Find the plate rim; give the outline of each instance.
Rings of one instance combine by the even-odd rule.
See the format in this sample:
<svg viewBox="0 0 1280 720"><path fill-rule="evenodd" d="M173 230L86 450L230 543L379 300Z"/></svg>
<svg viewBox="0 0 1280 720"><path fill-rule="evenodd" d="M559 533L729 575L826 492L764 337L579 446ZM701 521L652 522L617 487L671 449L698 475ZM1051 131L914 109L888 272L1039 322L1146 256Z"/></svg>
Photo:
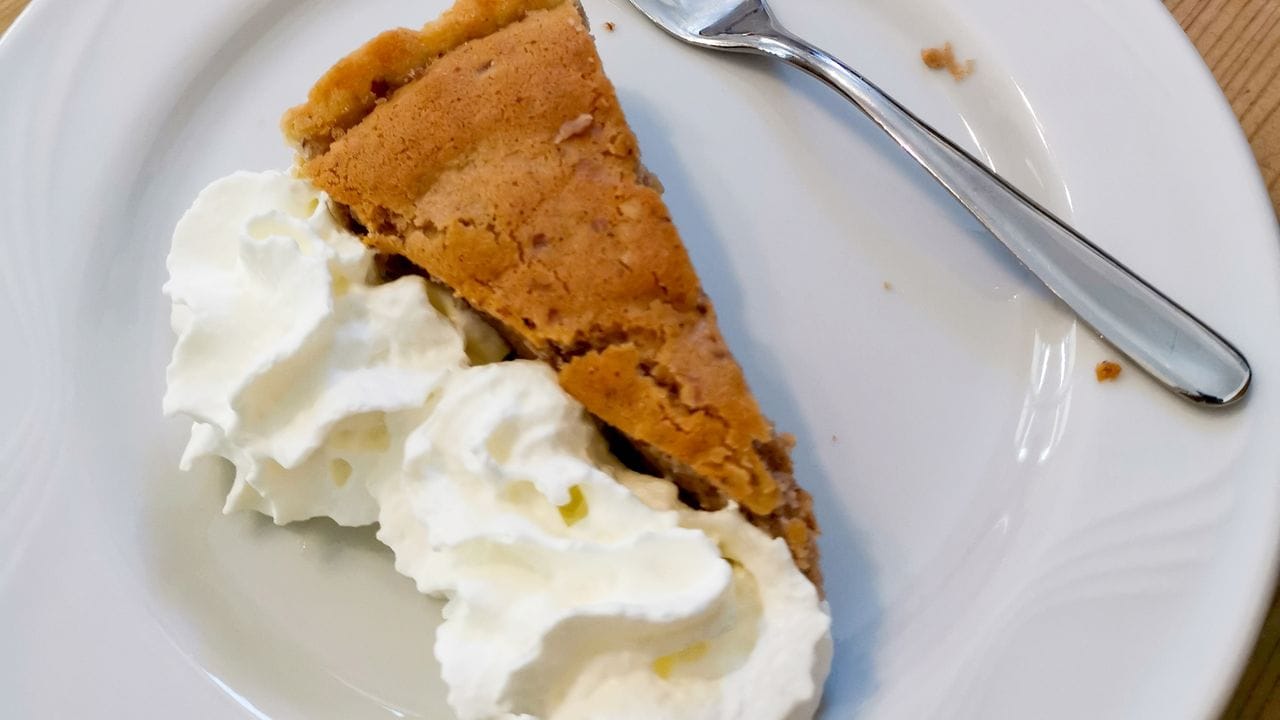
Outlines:
<svg viewBox="0 0 1280 720"><path fill-rule="evenodd" d="M1214 113L1219 127L1213 131L1224 140L1230 139L1232 153L1228 159L1238 168L1241 187L1251 188L1251 203L1266 210L1249 221L1273 238L1280 238L1280 228L1253 152L1221 88L1191 41L1164 7L1135 0L1116 4L1119 11L1141 18L1140 22L1162 42L1177 48L1182 62L1194 59L1195 74L1183 73L1181 77L1188 83L1185 92L1200 96L1204 110ZM1253 597L1250 617L1236 624L1236 637L1225 640L1235 665L1225 670L1216 697L1205 699L1209 712L1224 709L1239 681L1270 605L1271 592L1280 576L1280 507L1273 499L1269 504L1271 537L1258 539L1258 567L1250 574L1254 581L1248 592ZM16 67L12 82L16 85L24 70L36 63L20 63L18 56L24 52L41 52L40 31L58 25L59 17L73 13L78 9L76 0L31 0L0 39L0 67ZM125 0L102 0L101 5L108 6ZM4 73L0 73L0 89L6 85ZM58 43L49 41L43 47L56 48ZM0 120L5 115L0 107Z"/></svg>

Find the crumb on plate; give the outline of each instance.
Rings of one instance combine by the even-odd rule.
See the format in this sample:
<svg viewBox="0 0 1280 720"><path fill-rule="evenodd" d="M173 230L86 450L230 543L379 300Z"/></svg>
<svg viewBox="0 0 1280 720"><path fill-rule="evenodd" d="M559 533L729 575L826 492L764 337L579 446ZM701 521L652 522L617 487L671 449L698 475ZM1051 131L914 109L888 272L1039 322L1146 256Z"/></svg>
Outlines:
<svg viewBox="0 0 1280 720"><path fill-rule="evenodd" d="M894 287L891 282L885 280L882 284L883 289L886 291L893 291Z"/></svg>
<svg viewBox="0 0 1280 720"><path fill-rule="evenodd" d="M939 70L946 69L956 81L961 81L974 72L975 62L972 58L962 62L958 61L956 57L950 42L946 42L942 47L925 48L921 52L921 59L927 67L933 70Z"/></svg>
<svg viewBox="0 0 1280 720"><path fill-rule="evenodd" d="M616 28L616 23L609 21L604 23L604 29L609 32L613 32Z"/></svg>
<svg viewBox="0 0 1280 720"><path fill-rule="evenodd" d="M1098 382L1103 382L1114 381L1121 374L1122 366L1115 362L1105 360L1098 363L1095 369L1096 378Z"/></svg>

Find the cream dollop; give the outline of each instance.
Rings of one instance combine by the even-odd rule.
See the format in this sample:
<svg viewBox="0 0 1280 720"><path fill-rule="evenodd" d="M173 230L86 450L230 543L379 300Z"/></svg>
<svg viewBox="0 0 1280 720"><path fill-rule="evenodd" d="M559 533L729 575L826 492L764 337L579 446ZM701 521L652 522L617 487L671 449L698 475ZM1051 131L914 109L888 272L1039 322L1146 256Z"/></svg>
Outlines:
<svg viewBox="0 0 1280 720"><path fill-rule="evenodd" d="M628 471L613 459L586 411L560 388L551 369L540 363L518 361L467 369L448 380L428 418L406 439L404 474L372 488L381 508L379 538L395 551L397 570L415 579L421 591L450 599L435 645L453 705L463 720L523 715L557 720L682 718L717 719L807 718L813 715L830 661L829 620L813 586L796 568L784 544L753 527L732 507L712 514L682 507L670 482Z"/></svg>
<svg viewBox="0 0 1280 720"><path fill-rule="evenodd" d="M507 349L480 320L419 277L377 284L370 250L329 216L326 198L306 182L282 173L238 173L210 185L178 224L169 261L173 324L179 338L169 370L165 409L195 420L183 466L202 456L226 457L237 471L226 509L253 508L282 523L323 515L347 525L379 522L378 538L394 550L396 569L414 580L421 591L448 600L434 648L460 720L503 718L582 719L798 720L813 717L830 661L829 616L814 587L796 568L783 542L764 535L732 507L711 514L683 507L671 482L629 471L613 458L592 419L558 384L551 368L532 361L497 362Z"/></svg>
<svg viewBox="0 0 1280 720"><path fill-rule="evenodd" d="M195 421L182 467L202 456L221 456L235 464L236 476L226 509L254 508L284 523L326 515L342 525L366 525L377 520L377 507L367 489L370 479L397 472L404 437L432 391L452 371L467 365L467 347L482 360L507 354L494 332L463 314L441 290L412 275L386 284L374 283L373 253L331 217L325 196L308 183L280 172L241 173L211 183L177 224L168 261L170 278L164 289L172 300L172 325L179 338L168 370L164 412L185 414ZM452 322L436 309L437 304L455 318Z"/></svg>

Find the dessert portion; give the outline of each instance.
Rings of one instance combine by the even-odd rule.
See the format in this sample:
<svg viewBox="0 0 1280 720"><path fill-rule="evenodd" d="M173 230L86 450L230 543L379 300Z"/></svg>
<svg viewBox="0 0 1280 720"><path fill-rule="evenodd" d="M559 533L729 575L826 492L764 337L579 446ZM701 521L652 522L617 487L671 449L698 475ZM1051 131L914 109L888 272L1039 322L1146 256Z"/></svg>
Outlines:
<svg viewBox="0 0 1280 720"><path fill-rule="evenodd" d="M653 178L639 164L639 153L577 6L564 0L464 0L424 30L391 30L339 62L285 118L285 132L301 153L296 172L238 173L210 184L178 224L169 260L175 348L163 407L194 420L183 467L206 457L226 459L236 472L224 510L253 509L283 523L326 516L343 525L379 524L378 538L394 551L396 569L447 603L434 646L454 710L462 720L713 718L801 720L815 713L832 653L829 615L822 599L811 501L792 476L789 443L763 416L728 348ZM601 424L644 458L628 467L612 454Z"/></svg>
<svg viewBox="0 0 1280 720"><path fill-rule="evenodd" d="M577 5L565 0L462 0L423 30L386 32L335 65L312 89L307 102L285 115L284 131L301 153L300 173L331 197L367 245L385 253L404 256L490 322L523 358L539 359L554 369L561 387L636 448L652 468L675 482L685 498L701 508L714 510L736 502L753 524L786 541L799 568L820 584L812 501L793 479L789 436L780 435L765 418L720 333L712 305L703 290L653 178L641 167L637 147Z"/></svg>
<svg viewBox="0 0 1280 720"><path fill-rule="evenodd" d="M549 364L524 360L502 361L508 350L477 317L417 275L380 283L373 251L329 216L327 197L304 179L272 173L238 173L210 184L177 226L168 263L176 342L164 409L193 418L192 439L182 463L204 456L225 457L236 469L227 509L254 508L281 523L323 515L347 525L379 523L378 538L394 551L396 569L414 580L421 591L448 600L435 644L452 706L461 720L526 720L700 718L768 720L810 718L818 704L832 649L826 605L790 557L786 543L752 526L731 501L719 512L693 510L679 502L672 482L626 469L612 454L588 412L564 390Z"/></svg>

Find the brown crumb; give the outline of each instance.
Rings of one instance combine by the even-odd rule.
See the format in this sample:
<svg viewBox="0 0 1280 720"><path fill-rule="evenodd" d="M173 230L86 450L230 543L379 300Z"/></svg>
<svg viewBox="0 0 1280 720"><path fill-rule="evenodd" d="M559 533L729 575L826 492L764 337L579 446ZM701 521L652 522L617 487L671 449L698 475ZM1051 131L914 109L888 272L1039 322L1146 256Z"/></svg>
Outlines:
<svg viewBox="0 0 1280 720"><path fill-rule="evenodd" d="M831 441L833 444L838 443L838 436L834 434L831 437Z"/></svg>
<svg viewBox="0 0 1280 720"><path fill-rule="evenodd" d="M956 81L961 81L974 72L975 62L972 58L962 62L958 61L953 50L951 43L947 42L940 48L926 48L921 51L921 59L927 67L933 70L939 70L946 69Z"/></svg>
<svg viewBox="0 0 1280 720"><path fill-rule="evenodd" d="M891 282L887 281L883 281L882 286L884 290L889 292L893 291L894 287Z"/></svg>
<svg viewBox="0 0 1280 720"><path fill-rule="evenodd" d="M611 22L604 22L604 29L609 32L614 32L616 28L615 23Z"/></svg>
<svg viewBox="0 0 1280 720"><path fill-rule="evenodd" d="M1095 371L1096 378L1098 382L1103 382L1114 381L1121 374L1122 366L1114 362L1105 360L1097 364Z"/></svg>

